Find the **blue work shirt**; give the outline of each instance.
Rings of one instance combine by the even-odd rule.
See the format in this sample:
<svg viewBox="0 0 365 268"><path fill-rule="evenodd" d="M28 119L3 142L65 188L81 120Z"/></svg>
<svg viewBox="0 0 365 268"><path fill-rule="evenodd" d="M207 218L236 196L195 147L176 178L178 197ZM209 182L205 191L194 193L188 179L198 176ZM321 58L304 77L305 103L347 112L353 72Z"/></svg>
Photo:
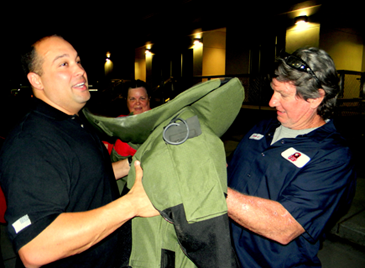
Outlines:
<svg viewBox="0 0 365 268"><path fill-rule="evenodd" d="M261 122L247 133L238 146L228 167L228 183L230 187L242 193L276 201L283 205L286 209L301 225L305 229L304 233L286 245L283 245L252 232L232 221L232 234L236 251L242 267L321 267L320 261L317 256L320 244L320 238L326 226L342 215L343 211L347 210L352 200L355 191L356 177L351 153L345 141L337 131L331 121L307 134L298 136L294 138L283 138L271 145L275 129L281 124L274 119Z"/></svg>

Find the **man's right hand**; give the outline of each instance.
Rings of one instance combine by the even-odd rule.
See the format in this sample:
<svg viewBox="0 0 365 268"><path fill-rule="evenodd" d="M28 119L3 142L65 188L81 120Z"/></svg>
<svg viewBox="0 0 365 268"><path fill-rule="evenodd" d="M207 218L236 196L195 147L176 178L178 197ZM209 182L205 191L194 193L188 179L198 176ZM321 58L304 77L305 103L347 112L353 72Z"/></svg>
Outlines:
<svg viewBox="0 0 365 268"><path fill-rule="evenodd" d="M136 176L134 185L128 193L127 196L130 197L131 204L136 210L136 215L134 216L145 217L151 217L160 215L158 211L154 208L145 191L142 184L143 172L139 161L135 161L134 164L136 172Z"/></svg>

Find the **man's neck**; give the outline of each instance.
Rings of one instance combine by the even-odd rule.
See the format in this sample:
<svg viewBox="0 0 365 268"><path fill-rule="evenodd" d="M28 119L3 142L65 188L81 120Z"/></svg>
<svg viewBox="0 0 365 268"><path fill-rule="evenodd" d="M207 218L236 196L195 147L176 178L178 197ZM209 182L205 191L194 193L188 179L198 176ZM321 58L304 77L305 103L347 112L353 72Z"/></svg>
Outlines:
<svg viewBox="0 0 365 268"><path fill-rule="evenodd" d="M80 109L70 108L72 107L65 108L60 106L53 102L49 99L42 95L38 96L35 96L39 99L56 109L68 115L78 115L79 111L85 106L80 107Z"/></svg>

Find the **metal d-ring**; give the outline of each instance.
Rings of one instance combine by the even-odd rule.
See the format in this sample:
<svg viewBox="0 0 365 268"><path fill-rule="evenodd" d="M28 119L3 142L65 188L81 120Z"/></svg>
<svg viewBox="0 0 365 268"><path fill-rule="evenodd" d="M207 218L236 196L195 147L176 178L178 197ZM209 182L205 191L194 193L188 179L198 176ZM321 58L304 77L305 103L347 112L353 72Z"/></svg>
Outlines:
<svg viewBox="0 0 365 268"><path fill-rule="evenodd" d="M175 118L174 121L169 124L164 128L163 135L163 139L164 139L166 143L168 143L172 145L179 145L185 142L188 138L190 133L189 134L189 127L186 121L180 118ZM179 120L184 123L185 127L186 127L187 133L186 137L181 141L177 142L173 142L167 139L165 134L169 127L170 128L172 126L179 126L181 125L175 122Z"/></svg>

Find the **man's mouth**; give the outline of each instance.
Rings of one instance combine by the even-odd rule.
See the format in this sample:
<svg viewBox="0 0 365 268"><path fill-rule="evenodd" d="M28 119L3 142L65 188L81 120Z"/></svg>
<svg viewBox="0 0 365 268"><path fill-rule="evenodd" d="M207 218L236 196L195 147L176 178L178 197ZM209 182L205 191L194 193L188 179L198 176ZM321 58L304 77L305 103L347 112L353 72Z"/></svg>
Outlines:
<svg viewBox="0 0 365 268"><path fill-rule="evenodd" d="M85 82L81 82L81 83L76 84L72 87L78 88L82 88L87 86L86 85Z"/></svg>

